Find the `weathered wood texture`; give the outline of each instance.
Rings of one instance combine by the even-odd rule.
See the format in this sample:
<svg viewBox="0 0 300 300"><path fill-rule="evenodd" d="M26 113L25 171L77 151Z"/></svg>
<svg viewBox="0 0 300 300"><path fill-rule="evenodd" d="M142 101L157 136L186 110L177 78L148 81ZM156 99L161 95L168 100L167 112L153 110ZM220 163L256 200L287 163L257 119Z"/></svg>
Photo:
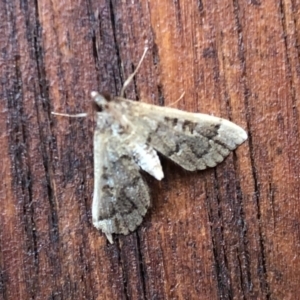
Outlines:
<svg viewBox="0 0 300 300"><path fill-rule="evenodd" d="M0 299L298 299L300 292L299 126L300 92L299 64L300 0L263 1L219 0L150 0L30 1L0 0L1 87L0 118L1 141L0 222ZM118 95L124 80L136 65L147 43L150 49L134 82L127 90L126 97L160 105L170 106L185 91L185 97L173 106L190 111L208 113L231 119L249 132L249 140L218 167L204 172L188 173L164 159L165 179L161 182L150 179L149 184L153 193L153 207L138 230L129 236L118 236L114 245L109 245L105 237L92 226L90 212L93 184L92 119L53 118L51 111L76 113L90 110L90 90L108 91Z"/></svg>

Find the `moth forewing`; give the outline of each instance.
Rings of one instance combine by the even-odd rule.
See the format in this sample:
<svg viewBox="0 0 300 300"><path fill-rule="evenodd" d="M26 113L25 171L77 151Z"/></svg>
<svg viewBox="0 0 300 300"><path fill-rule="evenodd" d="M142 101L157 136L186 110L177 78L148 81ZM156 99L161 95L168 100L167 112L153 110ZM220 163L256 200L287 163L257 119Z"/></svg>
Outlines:
<svg viewBox="0 0 300 300"><path fill-rule="evenodd" d="M144 159L145 158L151 161L153 152L147 147L140 147L139 136L129 129L125 116L121 115L116 112L120 105L116 103L114 108L113 98L108 108L112 112L106 111L96 113L96 129L94 135L94 192L92 209L93 223L96 228L102 230L106 235L109 242L113 243L112 234L117 233L125 235L135 230L140 224L150 204L150 194L147 186L140 173L140 166L145 168L144 164L149 165ZM158 164L161 170L160 162L158 158L154 160L153 168ZM161 176L158 169L154 168L154 175ZM136 156L140 153L140 157Z"/></svg>
<svg viewBox="0 0 300 300"><path fill-rule="evenodd" d="M157 151L168 157L175 162L187 170L194 171L216 166L219 163L233 150L247 139L247 134L241 127L227 120L209 115L198 113L191 113L172 108L162 107L144 103L132 101L122 98L117 98L117 102L122 102L127 108L127 117L133 128L139 132L143 137L146 144L151 146Z"/></svg>

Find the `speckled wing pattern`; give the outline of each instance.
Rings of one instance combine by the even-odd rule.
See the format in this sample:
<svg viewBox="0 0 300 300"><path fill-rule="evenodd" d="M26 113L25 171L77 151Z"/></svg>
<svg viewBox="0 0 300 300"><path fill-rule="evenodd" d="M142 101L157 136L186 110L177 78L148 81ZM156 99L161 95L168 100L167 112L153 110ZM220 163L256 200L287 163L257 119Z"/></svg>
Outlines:
<svg viewBox="0 0 300 300"><path fill-rule="evenodd" d="M135 230L140 224L150 205L150 196L148 187L141 175L140 170L144 170L160 181L164 176L157 152L161 153L185 169L190 171L201 170L214 166L223 161L228 154L247 139L247 134L241 127L227 120L203 114L186 112L171 108L161 107L117 97L109 100L94 91L91 95L101 109L96 113L97 125L94 137L94 160L95 182L92 212L94 225L105 233L109 241L113 243L112 234L127 234Z"/></svg>
<svg viewBox="0 0 300 300"><path fill-rule="evenodd" d="M94 136L94 195L92 207L93 221L96 228L102 230L106 235L108 240L113 244L112 234L115 233L127 235L136 228L140 224L150 205L150 195L148 187L141 175L139 165L134 161L133 157L125 144L119 144L120 140L118 136L108 135L96 129Z"/></svg>
<svg viewBox="0 0 300 300"><path fill-rule="evenodd" d="M151 145L154 149L175 162L185 169L190 171L201 170L214 166L223 161L228 154L247 139L247 134L241 127L227 120L205 114L187 112L176 109L157 106L118 98L119 100L128 102L130 120L139 128L141 128L145 138L145 143Z"/></svg>

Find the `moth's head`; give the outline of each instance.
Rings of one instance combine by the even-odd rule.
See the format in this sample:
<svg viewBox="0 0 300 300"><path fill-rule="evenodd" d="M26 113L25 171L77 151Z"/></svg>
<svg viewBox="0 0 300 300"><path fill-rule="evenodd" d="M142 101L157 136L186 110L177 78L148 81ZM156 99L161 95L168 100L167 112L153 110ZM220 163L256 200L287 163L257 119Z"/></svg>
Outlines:
<svg viewBox="0 0 300 300"><path fill-rule="evenodd" d="M93 105L94 109L98 112L101 112L107 108L107 105L108 103L111 99L109 94L99 94L98 92L92 91L91 94L91 96L93 100Z"/></svg>

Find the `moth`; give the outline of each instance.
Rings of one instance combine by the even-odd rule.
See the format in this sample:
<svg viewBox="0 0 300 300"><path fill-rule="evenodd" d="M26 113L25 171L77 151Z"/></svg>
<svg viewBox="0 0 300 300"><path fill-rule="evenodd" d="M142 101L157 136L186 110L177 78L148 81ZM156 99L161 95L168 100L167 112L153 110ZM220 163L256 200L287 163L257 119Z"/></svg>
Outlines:
<svg viewBox="0 0 300 300"><path fill-rule="evenodd" d="M146 49L136 69L124 83L120 97L108 97L92 91L91 96L96 106L95 116L96 126L94 133L94 188L92 208L93 225L105 234L110 243L113 243L113 234L121 234L126 235L135 230L141 223L150 205L150 195L149 188L141 174L141 170L145 171L158 180L162 180L164 175L158 154L159 153L176 163L186 170L190 171L203 170L209 167L214 167L219 163L233 150L247 139L247 133L239 126L225 119L199 113L191 113L172 108L158 106L126 99L123 97L125 89L135 75L146 53ZM86 117L86 113L73 115L54 113L53 114L71 117Z"/></svg>

